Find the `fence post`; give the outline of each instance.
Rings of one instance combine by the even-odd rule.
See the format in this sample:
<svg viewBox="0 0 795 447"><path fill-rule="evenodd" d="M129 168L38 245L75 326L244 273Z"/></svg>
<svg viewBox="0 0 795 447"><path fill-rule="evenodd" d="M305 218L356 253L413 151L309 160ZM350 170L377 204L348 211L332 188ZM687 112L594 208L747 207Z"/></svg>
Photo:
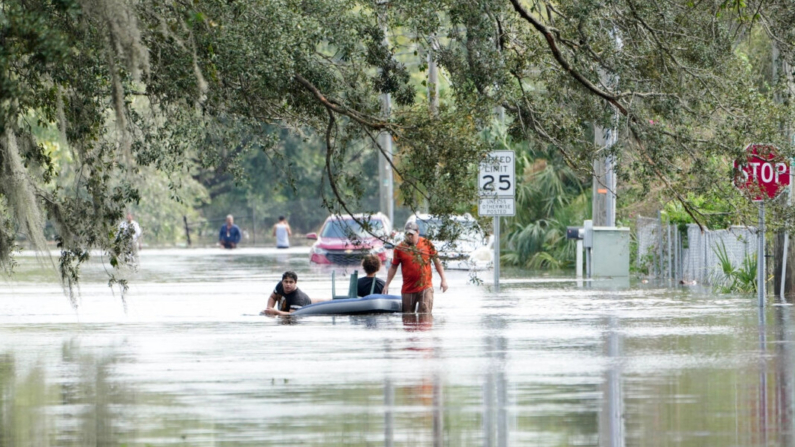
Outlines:
<svg viewBox="0 0 795 447"><path fill-rule="evenodd" d="M658 210L658 221L659 227L658 240L658 244L659 274L658 278L664 277L664 272L663 249L663 230L662 217L661 210Z"/></svg>
<svg viewBox="0 0 795 447"><path fill-rule="evenodd" d="M765 304L766 271L765 270L766 265L765 252L765 205L764 201L759 201L759 208L758 245L758 305L763 308Z"/></svg>
<svg viewBox="0 0 795 447"><path fill-rule="evenodd" d="M252 211L252 241L251 245L254 246L256 245L256 219L255 210L252 206L251 213Z"/></svg>
<svg viewBox="0 0 795 447"><path fill-rule="evenodd" d="M184 214L183 216L183 220L185 229L187 244L188 247L192 246L191 245L191 241L189 228L187 218Z"/></svg>
<svg viewBox="0 0 795 447"><path fill-rule="evenodd" d="M681 231L680 233L677 228L676 232L677 244L675 251L678 253L677 274L675 280L682 280L684 276L684 263L682 242Z"/></svg>
<svg viewBox="0 0 795 447"><path fill-rule="evenodd" d="M708 252L710 244L710 239L709 232L705 232L703 240L704 240L703 261L701 267L700 277L699 281L703 284L705 282L706 268L708 257Z"/></svg>
<svg viewBox="0 0 795 447"><path fill-rule="evenodd" d="M669 221L666 226L667 228L667 272L666 277L671 279L673 275L672 270L673 265L671 261L672 257L671 250L672 245L671 240L671 226Z"/></svg>
<svg viewBox="0 0 795 447"><path fill-rule="evenodd" d="M672 229L673 238L672 245L673 251L672 256L673 254L673 259L672 278L675 282L677 278L678 268L677 243L678 237L678 233L674 225Z"/></svg>
<svg viewBox="0 0 795 447"><path fill-rule="evenodd" d="M636 265L637 271L640 272L641 262L642 233L640 222L642 222L639 215L636 220L636 234L637 248Z"/></svg>

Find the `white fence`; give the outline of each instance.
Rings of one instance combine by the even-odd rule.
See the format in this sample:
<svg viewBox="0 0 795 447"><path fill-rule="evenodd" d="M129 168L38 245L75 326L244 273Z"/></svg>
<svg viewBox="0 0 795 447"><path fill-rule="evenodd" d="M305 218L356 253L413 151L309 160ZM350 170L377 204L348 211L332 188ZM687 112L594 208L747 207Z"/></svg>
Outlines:
<svg viewBox="0 0 795 447"><path fill-rule="evenodd" d="M678 226L666 223L660 217L654 218L638 217L636 228L637 255L636 264L638 271L652 277L673 279L677 281L695 281L699 283L709 283L715 278L720 276L722 271L716 251L725 247L728 259L737 267L741 266L746 257L756 255L757 237L756 227L733 226L724 230L701 230L696 224L688 224L686 232L680 232Z"/></svg>

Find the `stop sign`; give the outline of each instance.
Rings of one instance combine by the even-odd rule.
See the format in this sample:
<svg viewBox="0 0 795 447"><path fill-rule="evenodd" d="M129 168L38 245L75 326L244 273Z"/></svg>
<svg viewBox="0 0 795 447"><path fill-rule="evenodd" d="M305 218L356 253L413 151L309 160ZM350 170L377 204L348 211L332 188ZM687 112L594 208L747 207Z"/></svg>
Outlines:
<svg viewBox="0 0 795 447"><path fill-rule="evenodd" d="M761 201L767 198L773 199L786 186L790 186L790 164L780 155L777 147L769 144L750 144L745 148L746 160L734 160L735 184L738 188L746 192L753 201Z"/></svg>

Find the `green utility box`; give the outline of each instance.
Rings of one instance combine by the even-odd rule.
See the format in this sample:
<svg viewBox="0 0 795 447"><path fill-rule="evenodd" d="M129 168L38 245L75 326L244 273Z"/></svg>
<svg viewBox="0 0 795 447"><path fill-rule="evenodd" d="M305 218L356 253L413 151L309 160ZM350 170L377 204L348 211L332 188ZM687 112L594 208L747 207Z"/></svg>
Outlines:
<svg viewBox="0 0 795 447"><path fill-rule="evenodd" d="M591 263L592 267L592 277L629 277L630 247L630 233L629 228L601 227L593 227Z"/></svg>

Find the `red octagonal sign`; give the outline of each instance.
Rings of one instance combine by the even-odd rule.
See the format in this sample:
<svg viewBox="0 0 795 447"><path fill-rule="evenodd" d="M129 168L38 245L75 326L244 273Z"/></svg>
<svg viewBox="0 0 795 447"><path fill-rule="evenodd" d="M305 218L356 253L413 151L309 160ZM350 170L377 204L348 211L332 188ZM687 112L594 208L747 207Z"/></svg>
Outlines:
<svg viewBox="0 0 795 447"><path fill-rule="evenodd" d="M790 185L790 164L780 155L777 147L769 144L750 144L744 149L747 156L746 160L735 160L734 165L734 180L737 187L746 192L753 201L759 201L769 198L775 198L785 187Z"/></svg>

